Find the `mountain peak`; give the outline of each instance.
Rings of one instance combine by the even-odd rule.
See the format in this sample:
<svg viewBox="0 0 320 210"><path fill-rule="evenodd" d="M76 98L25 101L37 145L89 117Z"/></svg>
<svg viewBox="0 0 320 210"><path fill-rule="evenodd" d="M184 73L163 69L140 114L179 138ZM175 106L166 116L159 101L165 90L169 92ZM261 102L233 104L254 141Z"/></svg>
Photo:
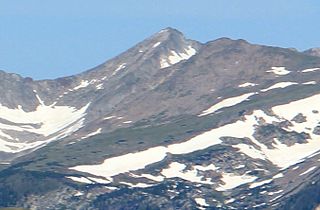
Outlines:
<svg viewBox="0 0 320 210"><path fill-rule="evenodd" d="M309 49L303 52L306 54L314 56L320 57L320 48L313 48Z"/></svg>
<svg viewBox="0 0 320 210"><path fill-rule="evenodd" d="M180 40L185 40L184 34L176 29L170 27L166 27L168 28L163 29L157 33L152 36L151 35L151 39L162 42L165 41L169 40L173 40L177 41Z"/></svg>
<svg viewBox="0 0 320 210"><path fill-rule="evenodd" d="M159 31L158 34L169 34L182 35L183 37L183 33L180 31L176 29L171 27L166 27L168 28L165 28Z"/></svg>

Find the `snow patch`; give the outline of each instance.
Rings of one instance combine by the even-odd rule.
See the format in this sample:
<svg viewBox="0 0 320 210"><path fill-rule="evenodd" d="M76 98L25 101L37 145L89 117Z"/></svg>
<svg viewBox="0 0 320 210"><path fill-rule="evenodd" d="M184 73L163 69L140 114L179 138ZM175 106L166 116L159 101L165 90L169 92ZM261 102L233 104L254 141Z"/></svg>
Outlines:
<svg viewBox="0 0 320 210"><path fill-rule="evenodd" d="M241 185L246 184L252 182L258 178L254 176L250 176L245 174L240 176L232 173L224 173L222 174L222 178L221 180L225 183L216 188L217 191L225 191L236 188L237 187Z"/></svg>
<svg viewBox="0 0 320 210"><path fill-rule="evenodd" d="M203 177L198 175L198 171L196 170L185 170L186 166L186 165L176 162L174 162L169 165L169 168L163 169L161 172L162 175L167 178L176 178L176 177L192 182L194 182L206 184L211 184L213 183L209 180L203 180Z"/></svg>
<svg viewBox="0 0 320 210"><path fill-rule="evenodd" d="M247 87L250 87L258 85L258 84L248 82L244 83L237 86L241 88Z"/></svg>
<svg viewBox="0 0 320 210"><path fill-rule="evenodd" d="M82 80L80 84L77 86L73 88L73 90L77 90L83 88L84 88L90 85L90 82L86 80Z"/></svg>
<svg viewBox="0 0 320 210"><path fill-rule="evenodd" d="M257 94L255 93L248 93L238 96L225 99L212 106L206 110L203 111L202 114L198 115L199 116L204 116L213 113L222 108L229 107L233 106L242 102L246 100L251 96Z"/></svg>
<svg viewBox="0 0 320 210"><path fill-rule="evenodd" d="M171 51L169 56L166 58L162 58L160 61L160 65L161 69L164 68L165 68L180 62L180 61L189 59L191 57L196 54L196 50L190 46L189 46L182 51L184 52L181 52Z"/></svg>
<svg viewBox="0 0 320 210"><path fill-rule="evenodd" d="M304 85L313 85L318 83L315 81L311 81L302 83Z"/></svg>
<svg viewBox="0 0 320 210"><path fill-rule="evenodd" d="M299 175L300 176L302 176L312 171L318 167L314 166L310 168L304 172Z"/></svg>
<svg viewBox="0 0 320 210"><path fill-rule="evenodd" d="M94 183L90 180L84 177L79 177L67 176L66 178L73 180L73 181L87 184L92 184Z"/></svg>
<svg viewBox="0 0 320 210"><path fill-rule="evenodd" d="M89 137L94 136L101 133L102 129L103 128L98 128L97 130L91 133L90 133L80 139L85 139Z"/></svg>
<svg viewBox="0 0 320 210"><path fill-rule="evenodd" d="M84 195L84 193L80 191L79 191L73 196L78 197Z"/></svg>
<svg viewBox="0 0 320 210"><path fill-rule="evenodd" d="M261 92L265 92L270 90L280 88L284 88L289 86L299 84L295 82L280 82L278 83L277 83L265 89L262 89Z"/></svg>
<svg viewBox="0 0 320 210"><path fill-rule="evenodd" d="M102 82L101 84L96 85L96 89L99 90L104 89Z"/></svg>
<svg viewBox="0 0 320 210"><path fill-rule="evenodd" d="M109 116L102 119L107 120L111 119L116 118L116 116Z"/></svg>
<svg viewBox="0 0 320 210"><path fill-rule="evenodd" d="M138 183L134 184L126 182L118 182L121 184L127 185L133 188L145 188L153 186L153 185L142 183Z"/></svg>
<svg viewBox="0 0 320 210"><path fill-rule="evenodd" d="M272 177L272 179L276 179L284 177L285 176L281 173L277 174L276 175Z"/></svg>
<svg viewBox="0 0 320 210"><path fill-rule="evenodd" d="M158 147L150 148L150 149L134 153L131 153L120 156L107 159L101 164L93 165L83 165L70 168L72 169L88 173L95 174L93 175L104 177L108 179L113 176L123 173L136 170L145 168L148 165L153 163L158 162L164 159L166 155L166 147Z"/></svg>
<svg viewBox="0 0 320 210"><path fill-rule="evenodd" d="M233 145L242 152L252 158L256 158L270 161L275 165L283 169L287 168L302 161L307 157L320 150L319 136L310 133L311 138L305 143L297 143L291 146L283 144L274 138L274 148L270 149L265 145L256 140L253 135L256 127L263 120L268 123L277 122L284 120L290 120L300 112L306 117L307 122L303 123L295 123L288 129L300 132L304 131L309 132L311 130L305 130L305 127L314 127L318 125L318 115L313 113L312 110L317 110L320 99L320 94L286 104L275 106L271 109L275 115L271 116L266 114L261 110L256 110L251 114L245 115L241 120L216 128L212 129L183 142L159 147L154 147L146 150L110 158L105 160L103 164L78 166L71 168L72 169L93 174L104 177L111 177L119 174L144 168L148 165L158 162L164 159L168 153L178 155L186 154L205 149L212 146L222 143L220 137L227 136L239 138L246 138L250 140L252 144L257 147L250 147L250 145L243 144ZM192 170L185 171L186 165L179 163L172 163L169 168L163 169L162 174L167 177L179 177L185 179L202 183L210 183L210 180L202 180L198 174L198 170L201 170L201 166L194 166ZM223 174L224 185L220 186L220 190L226 190L244 183L252 182L257 178L245 175ZM273 179L282 177L283 175L277 174ZM128 164L127 160L131 160ZM214 166L211 166L214 171Z"/></svg>
<svg viewBox="0 0 320 210"><path fill-rule="evenodd" d="M320 70L320 68L308 68L310 69L305 69L300 72L305 73L311 72L318 71Z"/></svg>
<svg viewBox="0 0 320 210"><path fill-rule="evenodd" d="M208 204L207 204L205 199L201 198L196 198L194 199L195 201L198 205L207 207L210 205Z"/></svg>
<svg viewBox="0 0 320 210"><path fill-rule="evenodd" d="M0 151L8 152L13 153L20 152L24 150L35 148L54 140L69 135L82 127L87 108L89 107L90 103L78 110L74 107L64 106L45 105L38 95L40 104L35 111L29 112L25 112L20 106L16 109L11 109L7 107L0 104L0 118L4 119L10 122L17 124L28 124L22 127L23 126L1 123L0 124L0 129L8 130L12 130L20 132L28 132L42 135L45 137L50 137L49 139L42 141L32 142L28 143L28 138L24 143L16 142L8 142L0 139ZM0 133L3 135L5 133Z"/></svg>
<svg viewBox="0 0 320 210"><path fill-rule="evenodd" d="M269 180L265 180L263 181L257 182L250 184L249 188L251 189L254 188L267 184L271 183L273 180L274 179L267 179Z"/></svg>
<svg viewBox="0 0 320 210"><path fill-rule="evenodd" d="M273 73L277 75L282 75L280 76L286 75L290 73L291 72L285 69L287 68L283 67L271 67L271 70L266 71L272 73Z"/></svg>
<svg viewBox="0 0 320 210"><path fill-rule="evenodd" d="M149 174L141 174L140 177L142 177L152 180L152 181L161 182L165 179L164 178L163 176L156 176Z"/></svg>
<svg viewBox="0 0 320 210"><path fill-rule="evenodd" d="M154 48L155 48L161 44L161 42L158 42L154 44L153 47Z"/></svg>
<svg viewBox="0 0 320 210"><path fill-rule="evenodd" d="M272 196L273 195L278 194L282 192L283 192L283 190L279 190L277 191L268 193L268 195Z"/></svg>
<svg viewBox="0 0 320 210"><path fill-rule="evenodd" d="M123 64L120 64L116 70L112 73L112 76L116 75L119 71L124 69L125 67L126 69L126 63L121 63Z"/></svg>

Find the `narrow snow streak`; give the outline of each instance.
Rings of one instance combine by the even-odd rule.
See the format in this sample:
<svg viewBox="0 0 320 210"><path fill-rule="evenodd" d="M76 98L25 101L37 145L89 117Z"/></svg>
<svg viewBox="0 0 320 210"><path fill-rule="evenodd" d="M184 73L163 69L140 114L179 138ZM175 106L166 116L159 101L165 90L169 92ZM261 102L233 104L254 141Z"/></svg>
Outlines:
<svg viewBox="0 0 320 210"><path fill-rule="evenodd" d="M98 128L97 130L91 133L90 133L80 139L85 139L89 137L94 136L101 133L102 129L103 128Z"/></svg>
<svg viewBox="0 0 320 210"><path fill-rule="evenodd" d="M153 48L155 48L161 44L161 42L157 42L157 43L153 45Z"/></svg>
<svg viewBox="0 0 320 210"><path fill-rule="evenodd" d="M118 74L118 72L124 69L125 67L126 69L126 63L123 63L119 65L117 69L115 69L115 70L112 74L113 77L115 75Z"/></svg>
<svg viewBox="0 0 320 210"><path fill-rule="evenodd" d="M318 83L315 81L311 81L302 83L304 85L313 85Z"/></svg>
<svg viewBox="0 0 320 210"><path fill-rule="evenodd" d="M255 188L261 186L265 184L268 184L272 182L273 180L274 179L269 179L267 180L262 181L258 182L255 182L251 184L250 185L249 187L250 189Z"/></svg>
<svg viewBox="0 0 320 210"><path fill-rule="evenodd" d="M320 68L308 68L310 69L306 69L301 71L302 73L306 73L310 72L319 71L320 69Z"/></svg>
<svg viewBox="0 0 320 210"><path fill-rule="evenodd" d="M262 89L261 92L265 92L270 90L280 88L284 88L289 86L299 84L295 82L280 82L278 83L277 83L265 89Z"/></svg>
<svg viewBox="0 0 320 210"><path fill-rule="evenodd" d="M215 112L222 108L229 107L236 105L246 100L251 96L257 94L255 93L248 93L238 96L225 99L212 106L206 110L205 110L198 116L204 116Z"/></svg>
<svg viewBox="0 0 320 210"><path fill-rule="evenodd" d="M314 166L310 168L304 172L299 175L300 176L301 176L305 175L309 173L317 168L318 167Z"/></svg>
<svg viewBox="0 0 320 210"><path fill-rule="evenodd" d="M258 85L258 84L248 82L244 83L237 86L241 88L247 87L250 87Z"/></svg>

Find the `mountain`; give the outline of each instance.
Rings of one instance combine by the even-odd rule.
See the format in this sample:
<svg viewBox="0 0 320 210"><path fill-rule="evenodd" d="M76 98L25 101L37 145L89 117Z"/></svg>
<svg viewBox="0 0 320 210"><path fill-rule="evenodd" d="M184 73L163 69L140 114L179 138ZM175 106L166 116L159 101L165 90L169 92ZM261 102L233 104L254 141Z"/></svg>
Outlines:
<svg viewBox="0 0 320 210"><path fill-rule="evenodd" d="M36 81L30 78L24 78L16 74L0 73L0 207L19 207L29 209L315 209L320 203L318 198L320 145L320 121L318 101L320 101L320 57L307 51L301 52L290 49L252 44L246 41L223 38L205 43L187 39L182 33L172 28L166 28L114 58L94 68L77 75L51 80Z"/></svg>
<svg viewBox="0 0 320 210"><path fill-rule="evenodd" d="M306 54L319 57L320 55L320 48L313 48L309 49L303 52Z"/></svg>

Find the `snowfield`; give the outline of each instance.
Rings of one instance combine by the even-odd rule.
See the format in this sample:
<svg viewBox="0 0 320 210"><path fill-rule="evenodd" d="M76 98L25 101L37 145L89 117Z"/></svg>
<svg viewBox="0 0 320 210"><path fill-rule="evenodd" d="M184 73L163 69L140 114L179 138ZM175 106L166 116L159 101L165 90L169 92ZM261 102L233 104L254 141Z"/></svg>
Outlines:
<svg viewBox="0 0 320 210"><path fill-rule="evenodd" d="M166 146L160 146L137 152L123 155L106 159L102 164L92 165L83 165L72 167L71 169L95 175L104 177L111 180L113 176L142 169L151 164L159 162L165 159L168 154L182 155L205 149L224 142L219 138L225 136L250 139L251 143L247 144L242 143L232 146L242 153L254 159L268 160L280 169L284 169L303 161L311 155L320 150L320 136L312 133L309 128L313 128L317 126L320 120L319 110L318 102L320 101L320 94L309 97L286 104L271 107L274 114L267 114L261 110L256 110L251 114L245 115L243 119L208 131L180 143L177 143ZM252 188L271 182L273 179L282 177L282 174L269 180L265 180L260 182L254 182L258 177L243 174L229 173L219 170L215 165L203 166L195 166L191 169L185 170L187 165L173 161L167 168L163 168L159 176L144 174L143 177L159 182L166 178L172 178L176 177L193 182L205 184L214 184L211 180L207 180L197 173L199 171L212 170L221 173L223 183L215 189L222 191L229 190L244 184L250 183ZM306 117L307 121L302 123L295 123L294 121L292 126L286 129L290 131L305 132L309 133L311 137L306 143L297 143L291 146L288 146L275 139L273 145L275 148L270 149L265 145L256 140L253 135L256 127L262 120L266 123L280 122L284 120L290 120L300 112ZM307 173L315 168L311 168Z"/></svg>
<svg viewBox="0 0 320 210"><path fill-rule="evenodd" d="M171 51L169 56L160 60L160 66L161 68L165 68L180 62L181 61L189 59L191 57L196 54L196 50L190 46L189 46L181 52Z"/></svg>
<svg viewBox="0 0 320 210"><path fill-rule="evenodd" d="M37 96L40 104L35 111L29 112L24 111L20 106L14 110L0 104L0 118L11 123L0 122L0 151L11 153L16 153L27 149L31 149L54 140L58 138L62 138L76 131L82 127L87 108L89 107L90 103L78 110L76 108L67 106L55 106L54 104L50 105L45 105L38 95ZM28 132L28 133L41 135L48 138L44 141L28 142L28 139L24 139L24 142L12 141L12 137L6 133L11 130L21 132ZM26 124L23 126L20 124Z"/></svg>

